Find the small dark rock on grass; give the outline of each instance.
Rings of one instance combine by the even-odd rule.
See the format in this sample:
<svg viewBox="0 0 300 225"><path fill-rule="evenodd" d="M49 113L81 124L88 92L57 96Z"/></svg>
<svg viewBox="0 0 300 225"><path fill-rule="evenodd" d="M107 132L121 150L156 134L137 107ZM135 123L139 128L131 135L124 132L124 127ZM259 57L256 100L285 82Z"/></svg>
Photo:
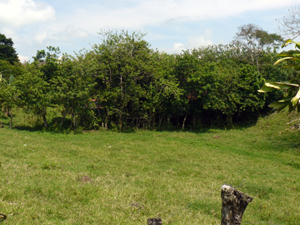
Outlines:
<svg viewBox="0 0 300 225"><path fill-rule="evenodd" d="M90 177L86 176L84 176L80 178L80 181L86 183L93 183L93 181Z"/></svg>

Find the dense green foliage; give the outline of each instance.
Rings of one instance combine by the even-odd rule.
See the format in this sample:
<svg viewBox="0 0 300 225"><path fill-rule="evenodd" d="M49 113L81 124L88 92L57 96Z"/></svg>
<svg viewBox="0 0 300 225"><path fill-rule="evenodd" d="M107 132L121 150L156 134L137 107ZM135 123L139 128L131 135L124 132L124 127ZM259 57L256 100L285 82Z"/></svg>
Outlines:
<svg viewBox="0 0 300 225"><path fill-rule="evenodd" d="M195 129L208 125L232 128L235 122L255 121L261 113L266 113L266 106L273 98L257 92L260 86L267 80L272 81L279 77L285 80L289 79L288 73L282 70L274 69L272 65L276 59L276 46L280 37L255 28L255 38L250 37L251 43L249 48L240 40L228 45L211 46L188 50L176 55L171 55L151 49L149 43L144 40L144 35L140 33L116 32L111 31L102 33L102 42L93 46L91 50L85 50L78 53L73 56L61 53L59 48L50 46L45 50L39 50L32 63L27 63L21 66L11 66L7 61L0 61L0 71L4 71L0 92L0 102L2 107L8 110L14 106L23 108L28 114L36 115L43 119L43 127L61 128L65 126L74 128L81 127L85 129L98 129L102 127L108 129L126 130L131 129L168 129L177 127ZM60 113L54 121L46 121L49 108L53 108ZM15 79L13 85L3 81L8 79L11 74ZM242 29L239 34L244 32L242 37L247 39L249 34ZM280 92L275 94L276 98L283 94Z"/></svg>
<svg viewBox="0 0 300 225"><path fill-rule="evenodd" d="M5 35L0 33L0 60L4 60L10 62L8 63L13 64L19 62L18 56L15 49L14 50L13 44L14 44L11 38L7 38Z"/></svg>

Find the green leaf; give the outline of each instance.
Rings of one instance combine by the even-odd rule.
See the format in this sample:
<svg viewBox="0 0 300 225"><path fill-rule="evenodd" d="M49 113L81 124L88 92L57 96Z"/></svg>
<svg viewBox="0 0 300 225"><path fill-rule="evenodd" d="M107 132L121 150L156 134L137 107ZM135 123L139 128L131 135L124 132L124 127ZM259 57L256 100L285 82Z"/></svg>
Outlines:
<svg viewBox="0 0 300 225"><path fill-rule="evenodd" d="M293 55L288 53L280 53L282 54L277 54L278 57L293 57Z"/></svg>
<svg viewBox="0 0 300 225"><path fill-rule="evenodd" d="M295 57L285 57L283 58L282 58L278 60L274 63L274 66L285 60L289 59L293 59Z"/></svg>
<svg viewBox="0 0 300 225"><path fill-rule="evenodd" d="M263 93L270 92L274 91L274 88L273 87L269 87L265 85L260 89L259 88L258 92Z"/></svg>
<svg viewBox="0 0 300 225"><path fill-rule="evenodd" d="M263 87L259 90L258 91L258 92L263 93L270 92L276 90L283 89L281 90L286 90L292 87L299 87L299 84L295 84L284 82L267 82L269 83L265 83Z"/></svg>
<svg viewBox="0 0 300 225"><path fill-rule="evenodd" d="M276 101L278 102L274 102L270 104L269 103L269 107L277 109L283 107L284 105L284 107L288 105L290 103L288 102L280 102Z"/></svg>
<svg viewBox="0 0 300 225"><path fill-rule="evenodd" d="M300 91L299 89L295 97L293 97L293 99L291 101L293 106L296 106L299 101L300 97Z"/></svg>
<svg viewBox="0 0 300 225"><path fill-rule="evenodd" d="M281 68L288 68L292 67L296 70L300 69L299 68L299 66L293 65L286 65Z"/></svg>
<svg viewBox="0 0 300 225"><path fill-rule="evenodd" d="M12 85L12 83L13 83L15 79L13 75L10 75L9 82L10 85Z"/></svg>
<svg viewBox="0 0 300 225"><path fill-rule="evenodd" d="M279 111L280 111L290 104L290 102L274 102L270 104L269 103L269 107L276 109Z"/></svg>
<svg viewBox="0 0 300 225"><path fill-rule="evenodd" d="M294 43L299 50L300 48L300 43L298 42L293 41L293 40L290 39L286 41L282 46L282 47L286 47L288 45L292 43Z"/></svg>
<svg viewBox="0 0 300 225"><path fill-rule="evenodd" d="M292 102L290 101L294 98L292 97L288 98L282 99L278 101L276 101L281 103L288 102Z"/></svg>

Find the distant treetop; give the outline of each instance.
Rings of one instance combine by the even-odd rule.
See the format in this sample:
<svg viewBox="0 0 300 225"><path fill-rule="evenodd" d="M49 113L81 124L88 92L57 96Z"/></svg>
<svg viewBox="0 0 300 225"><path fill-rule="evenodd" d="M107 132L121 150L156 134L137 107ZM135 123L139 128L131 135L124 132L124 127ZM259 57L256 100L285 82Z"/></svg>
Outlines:
<svg viewBox="0 0 300 225"><path fill-rule="evenodd" d="M0 60L2 60L10 62L10 64L14 64L15 62L19 62L19 59L15 49L14 50L13 44L14 44L11 38L7 38L5 35L0 33Z"/></svg>

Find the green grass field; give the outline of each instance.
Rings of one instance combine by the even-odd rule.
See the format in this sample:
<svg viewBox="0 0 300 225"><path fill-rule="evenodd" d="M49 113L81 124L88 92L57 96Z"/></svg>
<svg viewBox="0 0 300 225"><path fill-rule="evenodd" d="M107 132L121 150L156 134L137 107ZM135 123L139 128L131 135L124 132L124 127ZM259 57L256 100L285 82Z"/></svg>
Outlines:
<svg viewBox="0 0 300 225"><path fill-rule="evenodd" d="M225 183L236 187L254 198L245 211L243 224L300 224L300 151L299 130L285 130L291 126L285 123L296 119L298 115L288 116L282 113L259 120L256 126L232 130L211 129L204 132L196 132L166 131L162 132L144 131L125 133L98 131L66 134L51 132L32 131L7 128L8 118L0 118L6 126L0 130L0 212L9 215L3 224L146 224L147 218L160 217L164 224L220 224L221 216L221 208L220 187ZM87 175L90 179L81 179Z"/></svg>

